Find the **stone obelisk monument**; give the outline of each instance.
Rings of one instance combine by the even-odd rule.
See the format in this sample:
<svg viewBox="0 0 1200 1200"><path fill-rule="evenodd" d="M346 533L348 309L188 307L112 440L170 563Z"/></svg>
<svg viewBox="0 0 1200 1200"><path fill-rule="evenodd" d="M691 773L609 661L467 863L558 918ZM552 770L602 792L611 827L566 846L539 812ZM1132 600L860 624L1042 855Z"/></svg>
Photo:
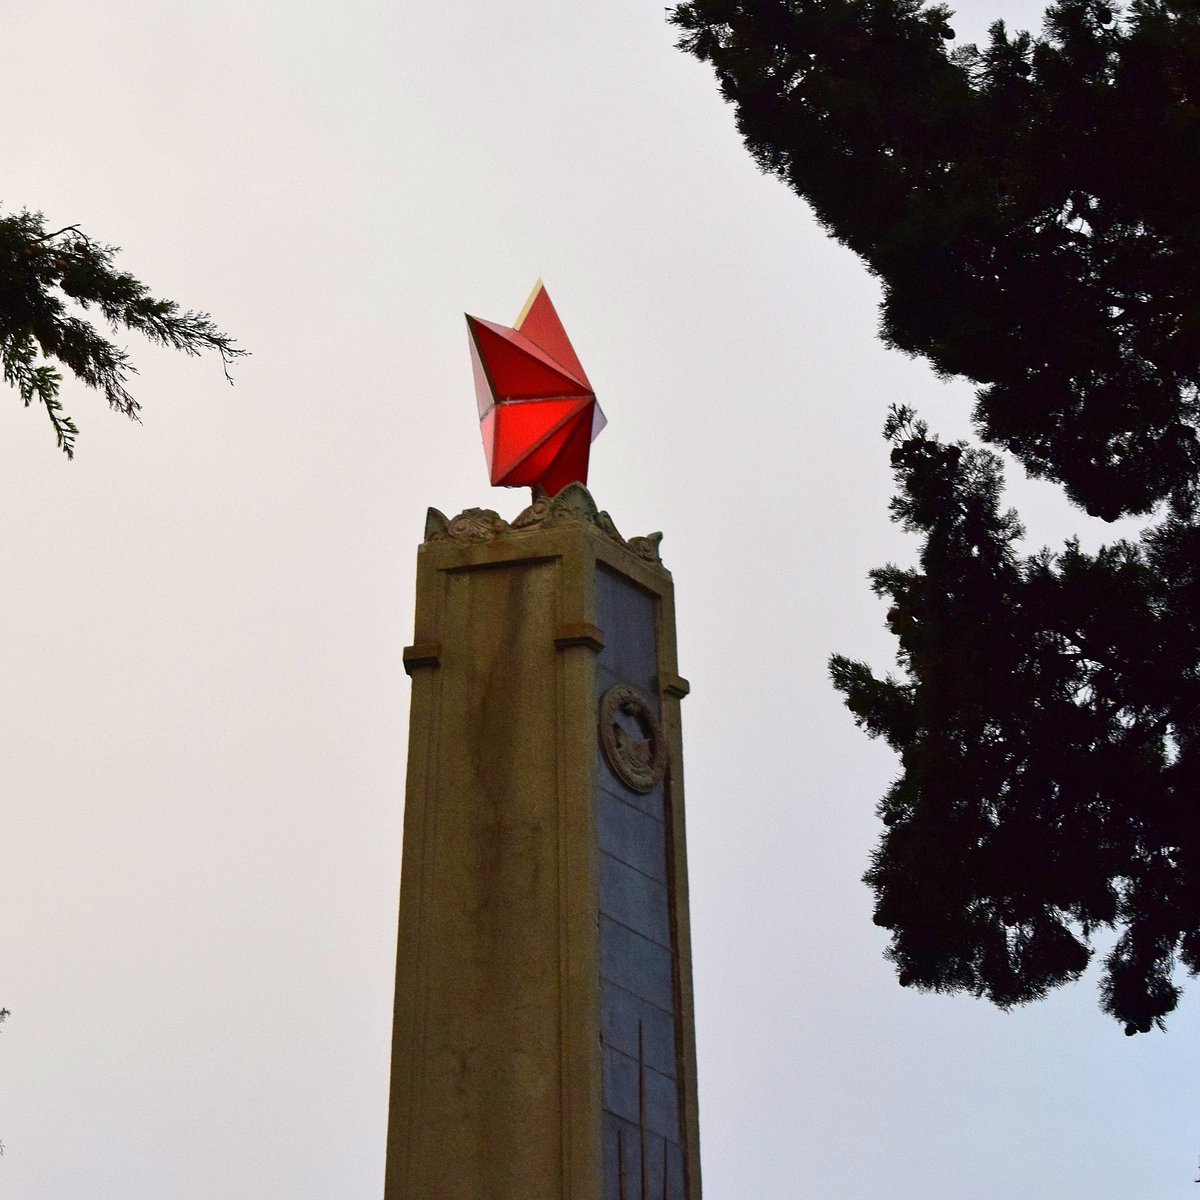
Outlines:
<svg viewBox="0 0 1200 1200"><path fill-rule="evenodd" d="M623 539L583 486L571 481L553 495L540 494L510 525L494 512L472 508L450 521L433 509L418 557L415 643L404 652L412 685L385 1200L700 1200L695 1061L679 703L689 688L677 671L671 574L661 565L657 536ZM586 445L578 430L599 431L593 410L567 417L559 455L583 454L583 467L559 462L559 471L586 475ZM476 367L500 407L511 384L494 348L480 347ZM492 474L509 469L501 443L505 413L493 413ZM534 349L559 349L544 329ZM506 332L521 350L521 326Z"/></svg>

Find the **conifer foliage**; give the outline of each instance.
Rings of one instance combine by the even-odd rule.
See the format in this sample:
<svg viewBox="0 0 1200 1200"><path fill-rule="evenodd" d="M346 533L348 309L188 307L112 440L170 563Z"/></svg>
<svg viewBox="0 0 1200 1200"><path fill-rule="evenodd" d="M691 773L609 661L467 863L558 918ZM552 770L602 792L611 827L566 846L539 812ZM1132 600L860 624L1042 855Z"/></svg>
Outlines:
<svg viewBox="0 0 1200 1200"><path fill-rule="evenodd" d="M876 892L876 923L893 931L890 952L905 985L986 995L1004 1008L1038 998L1086 969L1095 930L1119 929L1102 981L1102 1005L1132 1032L1146 1031L1174 1008L1180 992L1171 975L1177 958L1192 972L1200 971L1200 592L1200 529L1178 518L1168 519L1139 544L1119 542L1091 556L1075 545L1024 557L1015 549L1023 531L1014 513L1000 510L1000 460L985 450L939 443L907 410L898 410L888 424L900 489L892 513L924 540L918 568L885 567L872 573L874 589L891 603L886 618L898 640L903 679L876 679L865 665L835 656L832 676L859 722L898 751L904 771L879 804L885 831L866 878Z"/></svg>
<svg viewBox="0 0 1200 1200"><path fill-rule="evenodd" d="M15 388L26 408L35 403L46 408L60 449L73 458L77 428L58 400L62 376L58 366L66 367L82 383L103 393L110 407L136 420L140 406L125 385L135 371L126 354L79 314L94 309L113 332L122 327L140 332L152 341L194 355L210 349L218 352L228 375L228 364L245 352L217 328L207 313L183 311L173 301L156 299L133 275L112 268L118 248L97 243L74 226L48 231L42 214L25 211L0 218L0 360L4 381Z"/></svg>
<svg viewBox="0 0 1200 1200"><path fill-rule="evenodd" d="M908 410L893 411L887 426L898 487L892 515L923 540L918 568L884 567L871 575L899 644L900 676L878 679L866 665L835 656L832 675L858 722L898 750L903 772L879 804L885 830L867 876L902 984L985 995L1004 1008L1037 998L1086 969L1098 930L1116 933L1101 979L1102 1006L1134 1034L1160 1024L1178 1002L1177 963L1200 974L1200 219L1200 5L1194 0L1136 0L1125 13L1106 0L1062 0L1048 10L1040 38L992 25L988 46L951 49L950 10L909 0L691 0L672 11L685 49L712 64L751 153L807 200L828 231L859 254L883 285L882 335L889 344L976 383L975 427L983 440L1011 451L1030 474L1055 481L1086 512L1105 519L1153 513L1160 522L1137 542L1022 556L1017 515L1001 510L1001 462L987 450L940 443Z"/></svg>

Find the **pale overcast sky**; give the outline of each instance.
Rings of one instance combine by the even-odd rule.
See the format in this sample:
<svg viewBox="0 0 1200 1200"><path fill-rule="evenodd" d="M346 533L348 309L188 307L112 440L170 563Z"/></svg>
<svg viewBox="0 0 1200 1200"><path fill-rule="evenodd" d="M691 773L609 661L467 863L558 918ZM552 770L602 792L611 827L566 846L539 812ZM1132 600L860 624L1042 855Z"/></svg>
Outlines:
<svg viewBox="0 0 1200 1200"><path fill-rule="evenodd" d="M228 388L216 360L188 360L129 340L146 421L131 425L74 385L63 395L82 432L74 464L57 453L47 419L0 392L0 615L8 632L0 656L0 1003L13 1010L0 1035L0 1196L7 1200L373 1200L381 1196L408 696L400 649L411 639L413 573L427 505L520 511L526 495L487 487L462 311L509 323L543 275L611 422L593 450L591 490L626 535L659 529L678 591L680 668L694 686L684 710L704 1185L709 1200L1191 1200L1200 1148L1197 987L1162 1034L1129 1039L1097 1009L1093 979L1011 1015L972 999L920 996L897 987L860 878L878 831L873 805L897 768L888 750L859 734L826 680L833 649L887 664L892 646L865 572L913 548L885 518L890 481L880 429L889 401L912 402L945 434L965 433L970 392L877 343L877 285L783 186L754 170L707 69L675 50L661 0L387 3L20 0L6 6L0 40L4 209L28 206L126 248L120 262L165 295L210 311L253 352ZM1014 487L1035 545L1086 527L1046 485ZM1036 25L1041 8L1028 0L968 0L954 21L960 41L981 37L992 17Z"/></svg>

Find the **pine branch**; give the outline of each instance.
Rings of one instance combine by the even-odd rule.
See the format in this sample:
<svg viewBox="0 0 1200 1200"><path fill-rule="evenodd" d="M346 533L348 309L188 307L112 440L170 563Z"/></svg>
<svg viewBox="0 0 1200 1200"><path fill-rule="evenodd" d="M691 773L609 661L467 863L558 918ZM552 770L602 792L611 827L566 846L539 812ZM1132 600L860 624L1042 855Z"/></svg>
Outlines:
<svg viewBox="0 0 1200 1200"><path fill-rule="evenodd" d="M0 341L6 382L16 387L26 407L35 399L47 409L59 447L72 458L78 430L57 399L62 377L53 364L60 364L85 386L102 392L109 406L136 421L140 407L126 384L135 371L126 352L73 312L72 307L85 312L94 306L113 332L123 329L136 330L152 342L194 356L213 350L218 354L226 380L232 384L230 364L247 353L218 328L207 313L181 309L174 301L155 298L135 276L112 268L119 248L96 242L73 224L47 232L42 214L25 212L0 219Z"/></svg>

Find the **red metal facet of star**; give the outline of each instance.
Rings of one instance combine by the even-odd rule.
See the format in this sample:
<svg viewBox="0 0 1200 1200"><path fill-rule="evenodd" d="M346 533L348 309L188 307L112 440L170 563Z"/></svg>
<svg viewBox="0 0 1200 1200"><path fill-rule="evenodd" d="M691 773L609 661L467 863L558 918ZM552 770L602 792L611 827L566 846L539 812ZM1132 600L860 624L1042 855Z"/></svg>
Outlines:
<svg viewBox="0 0 1200 1200"><path fill-rule="evenodd" d="M590 444L607 422L546 290L539 279L513 328L466 315L484 447L492 485L540 487L551 496L573 481L586 484Z"/></svg>

